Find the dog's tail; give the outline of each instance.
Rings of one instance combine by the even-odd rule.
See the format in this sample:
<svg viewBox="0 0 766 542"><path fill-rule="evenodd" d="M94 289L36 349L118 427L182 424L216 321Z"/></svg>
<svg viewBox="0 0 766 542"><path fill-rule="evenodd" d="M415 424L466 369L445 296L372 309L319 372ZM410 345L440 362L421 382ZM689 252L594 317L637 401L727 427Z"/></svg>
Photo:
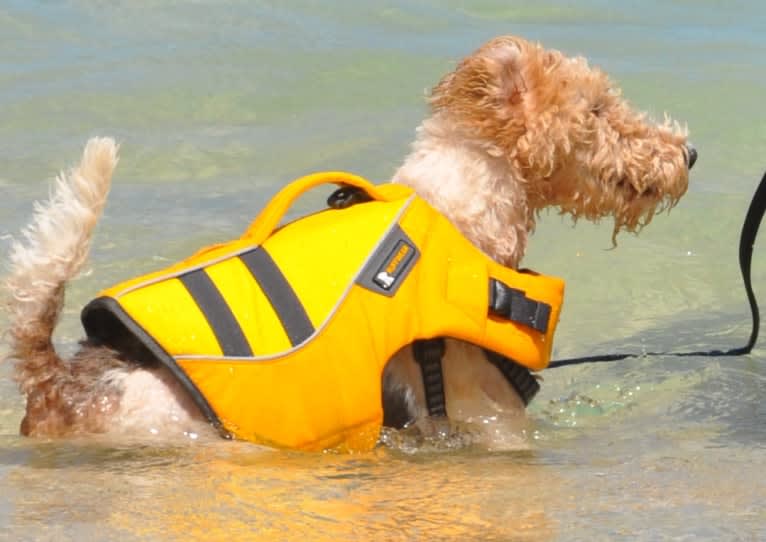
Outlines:
<svg viewBox="0 0 766 542"><path fill-rule="evenodd" d="M117 162L117 144L110 138L93 138L86 144L80 164L66 173L60 174L55 181L49 200L44 203L36 203L33 221L22 232L23 240L13 242L10 253L10 273L4 283L10 322L10 351L8 358L16 360L16 378L23 393L27 394L38 386L54 378L66 369L53 347L52 334L64 301L64 289L67 282L79 273L87 260L92 233L103 209L110 186L112 174Z"/></svg>

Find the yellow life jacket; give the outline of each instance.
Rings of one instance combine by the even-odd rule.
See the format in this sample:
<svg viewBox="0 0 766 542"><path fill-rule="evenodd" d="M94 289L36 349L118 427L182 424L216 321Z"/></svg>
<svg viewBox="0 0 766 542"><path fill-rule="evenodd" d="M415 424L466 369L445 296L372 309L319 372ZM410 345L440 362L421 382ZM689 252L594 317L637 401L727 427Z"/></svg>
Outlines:
<svg viewBox="0 0 766 542"><path fill-rule="evenodd" d="M445 218L409 188L397 184L375 185L348 173L332 172L310 175L293 182L276 195L239 239L205 248L185 260L160 271L126 281L104 291L83 309L82 321L90 340L130 352L134 359L158 359L180 380L207 418L227 435L272 446L308 450L367 450L376 444L382 422L381 377L386 362L399 350L417 340L450 337L473 343L536 371L547 367L563 295L563 280L505 268L482 253ZM330 182L363 191L368 202L316 212L278 228L293 200L312 187Z"/></svg>

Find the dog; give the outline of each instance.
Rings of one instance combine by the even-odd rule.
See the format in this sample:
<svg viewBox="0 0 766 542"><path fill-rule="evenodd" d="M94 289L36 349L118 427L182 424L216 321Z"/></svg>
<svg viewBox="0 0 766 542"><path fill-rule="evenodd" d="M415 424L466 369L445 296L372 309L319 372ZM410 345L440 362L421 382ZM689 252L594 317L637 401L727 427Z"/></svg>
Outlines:
<svg viewBox="0 0 766 542"><path fill-rule="evenodd" d="M506 36L491 40L462 61L433 88L429 98L431 113L418 128L412 150L391 180L408 186L443 214L484 253L503 265L518 269L540 210L553 208L575 220L614 217L613 244L620 231L637 232L659 212L675 205L688 188L688 173L698 155L687 139L687 131L668 119L656 124L629 106L608 76L581 57L570 57L518 37ZM4 283L10 320L10 359L15 362L15 377L27 403L20 433L32 436L59 436L97 433L215 435L214 431L174 376L161 366L141 363L124 353L85 340L69 361L59 357L51 338L62 308L66 284L82 270L88 255L92 232L102 212L117 159L117 144L106 137L89 140L78 166L57 178L51 200L37 207L34 219L10 250L11 271ZM477 346L447 339L442 364L447 419L469 423L479 418L524 419L524 401ZM383 372L383 408L390 425L429 430L429 415L421 372L408 346L393 356Z"/></svg>
<svg viewBox="0 0 766 542"><path fill-rule="evenodd" d="M470 240L495 261L518 269L539 212L552 207L576 220L582 217L595 222L605 217L614 217L613 244L619 231L639 232L657 213L674 206L688 189L688 172L697 158L697 152L687 141L687 131L669 119L656 125L624 101L617 86L599 69L590 67L583 57L568 58L561 53L513 36L494 38L465 59L436 85L430 96L431 115L419 126L412 150L394 176L392 181L408 185L442 213ZM494 366L486 362L483 352L474 346L449 339L442 363L447 414L450 420L486 420L499 415L508 422L524 413L524 402ZM417 423L428 419L420 369L406 349L394 357L386 368L384 392L394 390L390 403L400 400L401 419Z"/></svg>

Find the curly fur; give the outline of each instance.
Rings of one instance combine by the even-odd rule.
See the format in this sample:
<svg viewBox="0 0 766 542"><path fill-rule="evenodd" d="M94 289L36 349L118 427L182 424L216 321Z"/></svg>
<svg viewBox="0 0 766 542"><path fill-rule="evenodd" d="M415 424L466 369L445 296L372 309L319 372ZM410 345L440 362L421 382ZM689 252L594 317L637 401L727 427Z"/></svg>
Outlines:
<svg viewBox="0 0 766 542"><path fill-rule="evenodd" d="M93 230L104 208L117 158L117 145L109 138L94 138L87 143L80 164L55 180L48 203L35 205L35 214L31 223L22 233L25 242L17 241L12 244L10 256L11 270L3 285L8 297L6 305L11 321L9 332L11 350L7 357L15 361L15 377L26 400L26 414L21 423L21 434L36 436L54 436L104 432L139 426L148 431L157 427L190 425L190 420L201 420L201 416L175 380L161 368L141 368L110 349L85 342L72 359L65 361L58 356L52 344L52 335L64 303L64 290L67 282L80 273L87 259Z"/></svg>
<svg viewBox="0 0 766 542"><path fill-rule="evenodd" d="M614 218L613 241L621 230L637 232L658 212L676 204L688 186L688 167L697 154L687 146L686 132L668 120L657 125L629 106L609 77L580 58L571 58L513 36L493 39L465 59L435 86L430 97L431 115L419 126L412 151L392 179L410 186L443 213L485 253L507 266L518 267L539 211L550 206L574 217L596 221L609 216ZM173 429L197 433L211 430L176 380L160 367L138 363L137 359L85 341L73 360L63 361L54 350L51 337L63 303L65 284L79 272L88 254L92 232L102 211L117 158L117 147L111 139L93 139L87 143L80 166L57 179L50 202L36 207L35 219L24 233L25 242L14 243L11 253L12 272L3 285L9 296L11 358L17 362L15 376L28 402L21 433L32 435L59 435L90 432L152 430L163 433ZM524 408L521 400L495 367L486 362L482 352L472 345L449 340L443 363L447 412L451 419L462 420L506 414L518 419ZM401 424L414 420L426 428L427 412L419 369L407 347L393 357L384 374L384 408L405 410L395 417Z"/></svg>

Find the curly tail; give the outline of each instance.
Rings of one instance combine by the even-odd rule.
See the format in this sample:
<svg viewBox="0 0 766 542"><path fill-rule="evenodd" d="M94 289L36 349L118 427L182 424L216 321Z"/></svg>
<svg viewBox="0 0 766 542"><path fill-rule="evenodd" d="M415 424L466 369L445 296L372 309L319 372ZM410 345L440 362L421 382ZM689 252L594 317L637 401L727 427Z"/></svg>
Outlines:
<svg viewBox="0 0 766 542"><path fill-rule="evenodd" d="M31 223L22 232L23 240L13 242L10 253L10 274L3 283L10 320L10 351L8 358L16 360L15 377L23 393L28 394L42 383L49 382L66 370L52 343L52 335L64 301L64 289L67 282L79 273L87 260L93 230L102 212L109 190L113 171L117 163L117 144L108 138L92 138L86 144L80 164L68 172L57 176L49 201L35 204L35 212Z"/></svg>

